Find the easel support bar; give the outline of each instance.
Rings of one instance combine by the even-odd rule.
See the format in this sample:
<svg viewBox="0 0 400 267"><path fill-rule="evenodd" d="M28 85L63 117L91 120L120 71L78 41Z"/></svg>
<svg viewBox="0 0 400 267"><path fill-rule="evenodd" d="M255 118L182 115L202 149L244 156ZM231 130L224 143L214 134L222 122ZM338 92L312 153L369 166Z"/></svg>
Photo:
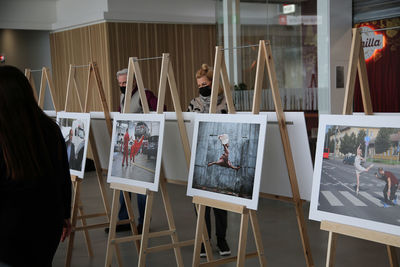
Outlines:
<svg viewBox="0 0 400 267"><path fill-rule="evenodd" d="M77 219L81 219L84 218L86 219L100 217L107 216L107 214L105 213L98 213L94 214L89 214L82 216L78 216Z"/></svg>
<svg viewBox="0 0 400 267"><path fill-rule="evenodd" d="M248 213L248 209L245 206L232 204L227 202L210 199L197 196L193 196L193 203L202 205L210 207L222 209L233 212L241 214L245 214Z"/></svg>
<svg viewBox="0 0 400 267"><path fill-rule="evenodd" d="M114 239L112 242L113 243L121 243L128 242L141 239L141 235L132 235L134 236L123 237ZM170 235L176 231L177 230L163 230L165 231L153 232L148 234L149 239L150 238L153 238L165 236Z"/></svg>
<svg viewBox="0 0 400 267"><path fill-rule="evenodd" d="M330 231L341 234L367 240L384 244L393 246L400 247L400 239L396 236L377 231L369 230L363 228L347 225L337 223L328 221L321 221L321 230Z"/></svg>
<svg viewBox="0 0 400 267"><path fill-rule="evenodd" d="M110 188L112 189L116 189L124 191L132 192L133 193L140 194L144 195L147 194L147 189L145 188L128 185L115 183L110 183Z"/></svg>
<svg viewBox="0 0 400 267"><path fill-rule="evenodd" d="M154 247L151 247L146 249L146 253L152 253L161 251L171 249L178 248L186 246L192 246L194 243L194 239L192 240L182 241L174 243L167 244Z"/></svg>
<svg viewBox="0 0 400 267"><path fill-rule="evenodd" d="M109 226L109 223L100 223L98 224L88 225L74 228L74 231L78 231L94 229L101 228Z"/></svg>

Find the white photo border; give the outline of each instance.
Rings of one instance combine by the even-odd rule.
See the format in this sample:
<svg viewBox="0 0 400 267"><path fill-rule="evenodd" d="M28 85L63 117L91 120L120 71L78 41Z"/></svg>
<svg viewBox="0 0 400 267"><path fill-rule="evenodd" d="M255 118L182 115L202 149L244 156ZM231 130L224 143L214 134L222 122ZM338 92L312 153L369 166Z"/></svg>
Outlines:
<svg viewBox="0 0 400 267"><path fill-rule="evenodd" d="M257 210L261 180L263 156L266 139L267 121L267 115L241 114L200 114L196 113L195 120L192 145L190 166L189 173L187 191L187 196L198 196L245 206L250 209ZM204 190L197 189L192 187L193 183L193 179L195 159L197 144L199 125L200 122L210 122L233 123L251 123L260 125L256 163L252 198L248 199Z"/></svg>
<svg viewBox="0 0 400 267"><path fill-rule="evenodd" d="M323 150L325 135L325 130L327 125L339 125L355 127L389 128L400 128L400 115L396 116L364 115L366 116L354 115L327 115L321 114L319 117L319 125L315 159L315 164L313 178L312 190L310 206L309 219L319 221L329 221L338 223L367 229L399 236L400 234L400 226L354 217L318 210L319 195L322 168Z"/></svg>
<svg viewBox="0 0 400 267"><path fill-rule="evenodd" d="M157 192L159 187L159 183L161 164L161 160L162 154L164 133L165 115L163 114L154 114L132 113L121 113L115 115L113 119L113 128L112 132L110 152L108 173L107 180L108 183L116 183L134 186L139 187L146 188L152 191ZM160 122L159 135L157 155L156 166L153 183L141 181L131 179L112 176L112 168L114 145L114 138L116 131L116 126L117 122L122 120L135 121L149 121Z"/></svg>
<svg viewBox="0 0 400 267"><path fill-rule="evenodd" d="M86 128L85 131L85 140L84 151L83 155L81 171L73 170L75 169L70 169L70 174L78 176L78 177L83 179L84 177L86 159L88 146L88 142L90 129L90 113L83 113L69 112L61 111L56 113L56 120L58 125L59 123L59 119L63 118L68 119L79 119L83 120Z"/></svg>

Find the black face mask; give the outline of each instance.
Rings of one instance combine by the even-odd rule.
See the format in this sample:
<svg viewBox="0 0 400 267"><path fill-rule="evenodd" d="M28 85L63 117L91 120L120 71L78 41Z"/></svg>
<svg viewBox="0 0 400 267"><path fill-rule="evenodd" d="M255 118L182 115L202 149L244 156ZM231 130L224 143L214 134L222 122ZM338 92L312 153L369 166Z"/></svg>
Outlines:
<svg viewBox="0 0 400 267"><path fill-rule="evenodd" d="M199 90L200 95L205 96L203 97L207 97L211 95L211 87L209 86L202 86L204 87L200 87Z"/></svg>
<svg viewBox="0 0 400 267"><path fill-rule="evenodd" d="M121 93L124 94L125 94L126 88L126 86L121 86L120 89Z"/></svg>

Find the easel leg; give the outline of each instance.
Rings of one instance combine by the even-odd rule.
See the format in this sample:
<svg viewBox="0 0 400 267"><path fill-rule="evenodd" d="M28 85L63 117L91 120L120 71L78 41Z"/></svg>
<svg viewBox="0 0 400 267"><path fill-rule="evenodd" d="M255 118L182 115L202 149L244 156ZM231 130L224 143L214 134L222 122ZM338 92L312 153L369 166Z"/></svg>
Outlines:
<svg viewBox="0 0 400 267"><path fill-rule="evenodd" d="M92 151L97 178L99 185L102 198L104 207L107 214L108 220L110 215L110 210L109 203L108 201L106 188L102 172L101 165L97 148L92 128L90 129L89 138L90 144Z"/></svg>
<svg viewBox="0 0 400 267"><path fill-rule="evenodd" d="M326 263L326 267L333 267L335 263L336 244L337 238L337 234L333 232L329 232L328 244L327 253Z"/></svg>
<svg viewBox="0 0 400 267"><path fill-rule="evenodd" d="M249 210L250 215L250 219L252 226L254 237L257 249L260 266L265 266L267 265L262 242L261 238L261 234L258 221L257 219L257 215L255 210Z"/></svg>
<svg viewBox="0 0 400 267"><path fill-rule="evenodd" d="M167 219L168 223L169 229L174 231L175 232L171 234L171 238L172 244L175 244L179 242L178 237L176 230L176 227L170 203L170 199L166 188L166 183L164 178L163 177L160 181L160 187L164 204ZM174 250L177 266L183 266L183 261L180 247L174 247Z"/></svg>
<svg viewBox="0 0 400 267"><path fill-rule="evenodd" d="M126 208L128 213L128 217L130 222L131 229L134 235L138 235L137 227L135 223L135 220L133 211L131 203L129 196L129 194L127 191L123 191L124 201L125 199ZM141 241L137 240L136 239L135 243L136 248L138 255L140 251L140 242Z"/></svg>
<svg viewBox="0 0 400 267"><path fill-rule="evenodd" d="M397 258L396 249L395 247L389 245L385 246L387 247L388 257L389 257L390 267L395 267L399 266L399 263Z"/></svg>
<svg viewBox="0 0 400 267"><path fill-rule="evenodd" d="M303 247L303 252L306 259L307 266L310 267L314 266L313 260L312 257L310 245L306 228L306 223L303 210L302 207L302 203L300 199L295 203L296 214L298 225Z"/></svg>
<svg viewBox="0 0 400 267"><path fill-rule="evenodd" d="M145 214L142 233L142 237L141 241L139 257L138 266L143 267L145 266L146 254L146 252L148 245L150 222L151 216L154 197L154 193L152 191L148 191L146 203Z"/></svg>
<svg viewBox="0 0 400 267"><path fill-rule="evenodd" d="M244 266L246 258L246 250L247 236L248 230L249 214L247 210L246 212L241 215L241 222L239 239L238 256L237 262L237 266L240 267Z"/></svg>
<svg viewBox="0 0 400 267"><path fill-rule="evenodd" d="M93 256L93 251L89 234L89 231L86 229L84 229L84 236L86 245L88 252L89 257L92 258ZM83 227L87 226L87 222L85 217L84 219L84 213L81 200L80 202L79 200L78 209L79 215L81 218L81 223Z"/></svg>
<svg viewBox="0 0 400 267"><path fill-rule="evenodd" d="M192 267L196 267L199 266L200 260L201 239L201 234L204 233L204 224L205 206L203 205L198 205L197 211L198 213L197 220L197 224L195 238L194 251Z"/></svg>
<svg viewBox="0 0 400 267"><path fill-rule="evenodd" d="M77 220L78 206L80 194L80 186L81 180L75 177L75 181L73 181L74 192L72 204L72 208L71 225L72 229L71 233L69 237L68 244L66 259L65 266L67 267L71 266L72 253L74 242L75 235L75 231Z"/></svg>
<svg viewBox="0 0 400 267"><path fill-rule="evenodd" d="M111 246L115 246L115 249L118 250L118 245L116 244L112 244L112 241L115 237L115 233L117 220L117 216L119 204L119 198L120 190L114 189L113 196L111 214L110 222L109 231L106 254L105 265L107 267L111 266L112 262L112 251L113 247ZM117 256L118 258L118 253Z"/></svg>

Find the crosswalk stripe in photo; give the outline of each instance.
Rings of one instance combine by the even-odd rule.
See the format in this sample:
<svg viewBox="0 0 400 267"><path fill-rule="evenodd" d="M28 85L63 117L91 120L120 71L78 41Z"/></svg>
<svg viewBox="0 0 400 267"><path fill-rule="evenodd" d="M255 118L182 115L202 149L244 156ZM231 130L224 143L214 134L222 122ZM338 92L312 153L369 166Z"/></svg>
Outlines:
<svg viewBox="0 0 400 267"><path fill-rule="evenodd" d="M358 206L367 206L366 204L350 193L351 192L345 191L339 191L341 194L351 202L352 202L353 205Z"/></svg>
<svg viewBox="0 0 400 267"><path fill-rule="evenodd" d="M379 207L384 207L384 205L382 201L383 197L383 193L379 191L377 191L370 193L364 191L360 191L358 195L366 199L374 204ZM344 205L341 200L337 197L330 191L320 191L320 192L328 202L331 206L339 207L340 206L344 206ZM356 206L363 207L369 206L363 202L359 199L359 197L354 196L351 192L345 191L339 191L341 195L351 202L351 203Z"/></svg>
<svg viewBox="0 0 400 267"><path fill-rule="evenodd" d="M360 191L359 194L365 198L372 202L376 205L380 207L383 207L383 205L381 201L375 197L366 192L362 191Z"/></svg>
<svg viewBox="0 0 400 267"><path fill-rule="evenodd" d="M342 202L335 196L334 195L332 192L328 191L321 191L321 194L324 195L324 196L327 200L331 206L344 206Z"/></svg>

